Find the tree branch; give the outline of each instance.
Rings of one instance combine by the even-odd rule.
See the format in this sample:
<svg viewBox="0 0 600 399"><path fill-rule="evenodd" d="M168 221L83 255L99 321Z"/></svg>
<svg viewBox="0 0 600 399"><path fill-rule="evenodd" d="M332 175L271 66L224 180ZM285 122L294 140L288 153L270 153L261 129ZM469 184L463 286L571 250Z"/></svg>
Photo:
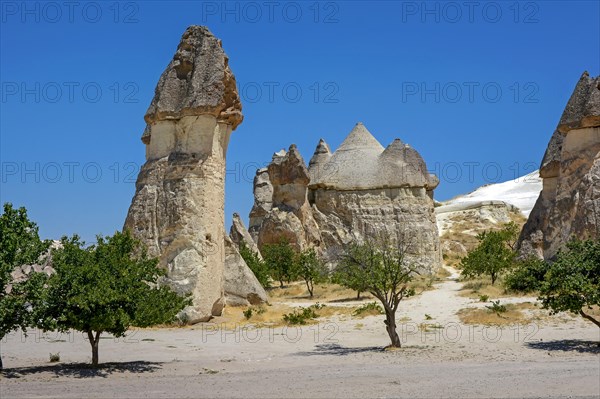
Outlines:
<svg viewBox="0 0 600 399"><path fill-rule="evenodd" d="M580 310L579 313L581 316L590 321L600 328L600 321L595 319L595 318L587 314L582 310Z"/></svg>

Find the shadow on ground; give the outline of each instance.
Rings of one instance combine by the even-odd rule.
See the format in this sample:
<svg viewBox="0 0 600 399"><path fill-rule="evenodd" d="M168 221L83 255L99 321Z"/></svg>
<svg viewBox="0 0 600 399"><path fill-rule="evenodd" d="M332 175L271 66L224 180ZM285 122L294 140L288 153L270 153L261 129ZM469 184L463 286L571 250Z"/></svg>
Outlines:
<svg viewBox="0 0 600 399"><path fill-rule="evenodd" d="M87 363L56 364L52 365L12 368L1 370L0 375L6 378L20 378L32 374L47 373L51 373L58 377L62 376L78 378L86 378L101 377L105 378L114 373L139 373L154 372L161 368L162 363L138 361L140 362L105 363L95 367Z"/></svg>
<svg viewBox="0 0 600 399"><path fill-rule="evenodd" d="M352 354L372 352L383 352L385 348L381 347L355 347L351 348L342 346L337 344L319 344L321 345L316 345L314 351L299 352L294 355L301 356L310 356L329 355L344 356Z"/></svg>
<svg viewBox="0 0 600 399"><path fill-rule="evenodd" d="M553 340L555 341L533 342L526 343L527 348L549 351L578 352L583 353L600 354L600 342L596 341L572 340Z"/></svg>

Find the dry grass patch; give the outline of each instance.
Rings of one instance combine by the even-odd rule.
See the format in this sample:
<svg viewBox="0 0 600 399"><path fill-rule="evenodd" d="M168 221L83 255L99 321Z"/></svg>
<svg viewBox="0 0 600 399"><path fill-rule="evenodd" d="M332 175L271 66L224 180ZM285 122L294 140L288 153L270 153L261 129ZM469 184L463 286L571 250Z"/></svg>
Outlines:
<svg viewBox="0 0 600 399"><path fill-rule="evenodd" d="M491 281L490 278L476 278L463 281L463 286L459 292L459 295L465 297L475 299L481 299L486 297L490 299L512 297L535 296L535 293L516 293L511 291L507 291L504 287L502 278L500 278L496 281L495 285L491 285Z"/></svg>
<svg viewBox="0 0 600 399"><path fill-rule="evenodd" d="M311 298L303 282L294 282L283 288L277 287L270 288L267 290L271 299L275 301L279 300L292 301L302 301L311 300L322 302L343 302L368 300L373 298L370 294L365 292L361 293L360 298L357 300L357 292L337 284L325 283L315 285L314 296Z"/></svg>
<svg viewBox="0 0 600 399"><path fill-rule="evenodd" d="M519 323L524 324L532 321L531 317L525 314L522 310L529 309L535 309L534 305L530 303L523 303L519 304L505 304L506 311L502 312L496 312L487 308L464 308L458 311L457 314L462 323L474 325L497 325L501 326L515 324Z"/></svg>

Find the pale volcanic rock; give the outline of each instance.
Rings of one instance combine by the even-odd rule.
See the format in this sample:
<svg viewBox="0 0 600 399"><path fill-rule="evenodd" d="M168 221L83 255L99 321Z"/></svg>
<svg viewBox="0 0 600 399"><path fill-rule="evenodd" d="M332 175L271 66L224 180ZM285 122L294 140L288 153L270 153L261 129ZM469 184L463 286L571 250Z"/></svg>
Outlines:
<svg viewBox="0 0 600 399"><path fill-rule="evenodd" d="M224 287L226 304L230 306L245 306L256 305L268 302L268 297L266 292L245 262L240 254L236 245L229 237L225 236L224 247L225 258L224 281Z"/></svg>
<svg viewBox="0 0 600 399"><path fill-rule="evenodd" d="M550 260L568 240L575 238L582 239L600 237L600 77L592 78L585 71L577 84L566 106L558 126L551 139L543 161L540 174L543 179L543 189L520 236L518 246L523 255L531 255Z"/></svg>
<svg viewBox="0 0 600 399"><path fill-rule="evenodd" d="M258 229L258 245L261 249L264 245L279 243L282 239L286 240L298 250L320 245L320 236L308 200L308 185L310 181L309 173L304 160L298 151L295 145L291 145L288 152L283 150L274 154L272 162L268 167L268 175L272 190L271 204L272 208L263 219Z"/></svg>
<svg viewBox="0 0 600 399"><path fill-rule="evenodd" d="M234 79L220 41L205 27L191 26L184 33L173 59L161 76L156 88L154 97L145 117L147 126L141 139L146 146L146 162L141 170L136 183L136 192L128 213L124 228L129 230L148 247L150 255L159 257L159 266L168 270L165 282L181 294L192 294L193 304L183 311L190 322L205 321L221 313L225 303L223 286L225 257L224 196L225 160L230 134L242 120L241 105Z"/></svg>
<svg viewBox="0 0 600 399"><path fill-rule="evenodd" d="M229 236L238 248L243 244L252 251L257 254L260 259L262 259L262 255L261 255L257 245L249 233L244 224L238 213L234 213L232 220L232 227L231 225Z"/></svg>
<svg viewBox="0 0 600 399"><path fill-rule="evenodd" d="M248 231L255 242L258 242L258 235L260 227L264 218L272 209L272 204L273 188L270 181L267 168L262 168L257 170L253 183L254 204L249 216L249 224Z"/></svg>
<svg viewBox="0 0 600 399"><path fill-rule="evenodd" d="M299 250L313 246L330 261L335 262L335 255L352 242L359 242L384 232L394 242L402 241L408 246L407 257L422 270L433 271L441 265L441 254L432 198L434 188L440 183L435 176L429 174L425 163L417 151L397 139L386 149L378 142L362 123L358 123L336 151L332 153L324 140L320 140L307 169L295 146L290 147L289 153L277 153L267 171L273 188L272 209L254 229L259 231L259 247L285 238Z"/></svg>

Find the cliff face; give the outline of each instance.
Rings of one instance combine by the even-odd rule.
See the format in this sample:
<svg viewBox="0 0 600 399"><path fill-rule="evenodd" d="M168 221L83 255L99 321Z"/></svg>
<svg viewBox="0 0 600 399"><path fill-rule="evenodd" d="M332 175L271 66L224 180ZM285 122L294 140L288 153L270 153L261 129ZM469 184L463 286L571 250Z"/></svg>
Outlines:
<svg viewBox="0 0 600 399"><path fill-rule="evenodd" d="M432 271L439 267L441 259L439 240L433 205L433 190L438 184L437 178L427 172L425 163L417 151L397 139L385 149L379 143L363 125L358 123L336 151L332 154L324 140L320 141L307 168L294 145L287 153L275 154L273 161L267 170L259 170L255 181L255 206L251 214L251 231L255 232L259 247L285 238L298 249L314 247L331 260L337 252L353 242L358 242L383 233L394 242L406 244L409 259L423 270ZM271 197L266 199L265 192L256 183L260 181L263 186L268 179Z"/></svg>
<svg viewBox="0 0 600 399"><path fill-rule="evenodd" d="M124 226L149 247L149 254L160 257L160 266L168 270L166 282L180 293L192 293L194 303L184 311L191 322L203 321L220 314L224 305L224 265L225 259L224 194L225 160L230 134L242 120L241 106L233 75L228 65L228 59L221 46L221 42L205 27L191 26L185 32L173 58L161 76L155 91L155 95L145 116L147 126L141 139L146 146L146 163L142 168L136 183L136 191Z"/></svg>
<svg viewBox="0 0 600 399"><path fill-rule="evenodd" d="M546 259L552 258L564 244L573 237L581 239L600 236L600 77L592 78L586 71L581 77L564 111L556 130L551 138L540 169L540 175L543 179L543 189L521 234L518 245L520 252L524 255L532 255Z"/></svg>

